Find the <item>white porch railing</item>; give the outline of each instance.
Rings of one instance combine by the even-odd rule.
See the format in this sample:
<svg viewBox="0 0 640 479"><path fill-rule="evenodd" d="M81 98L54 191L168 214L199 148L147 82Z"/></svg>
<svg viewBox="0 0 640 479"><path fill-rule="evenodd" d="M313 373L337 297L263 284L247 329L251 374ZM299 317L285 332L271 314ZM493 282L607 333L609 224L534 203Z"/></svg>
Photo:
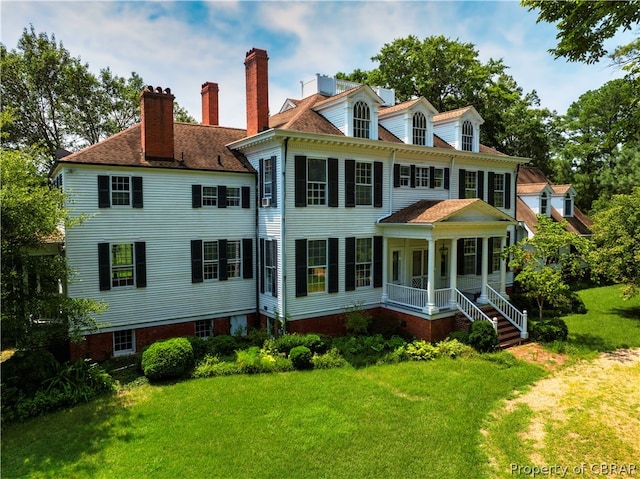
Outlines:
<svg viewBox="0 0 640 479"><path fill-rule="evenodd" d="M528 337L527 326L527 312L525 309L522 313L502 296L492 287L488 284L487 289L487 297L489 304L499 312L517 328L521 333L521 337L526 339Z"/></svg>
<svg viewBox="0 0 640 479"><path fill-rule="evenodd" d="M482 283L481 276L471 275L458 275L456 278L456 285L458 290L465 292L480 292ZM500 280L499 275L493 274L488 276L488 284L496 289L500 289Z"/></svg>
<svg viewBox="0 0 640 479"><path fill-rule="evenodd" d="M426 289L416 288L389 283L387 283L387 295L388 301L401 305L421 309L428 305L428 292ZM451 288L439 289L435 291L435 296L434 300L435 304L438 309L446 309L450 307L449 302L451 295Z"/></svg>
<svg viewBox="0 0 640 479"><path fill-rule="evenodd" d="M488 316L480 309L459 290L456 290L456 294L457 306L460 311L471 321L481 320L488 321L492 324L494 329L497 333L497 327L498 323L497 318L491 318Z"/></svg>

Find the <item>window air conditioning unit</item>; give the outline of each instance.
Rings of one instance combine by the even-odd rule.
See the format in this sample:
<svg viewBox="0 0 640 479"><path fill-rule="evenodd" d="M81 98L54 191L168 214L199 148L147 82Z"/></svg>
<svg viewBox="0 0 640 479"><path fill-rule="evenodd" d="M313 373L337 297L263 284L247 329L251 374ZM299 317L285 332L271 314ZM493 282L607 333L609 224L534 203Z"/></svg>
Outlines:
<svg viewBox="0 0 640 479"><path fill-rule="evenodd" d="M262 199L262 207L270 207L271 205L271 198L267 197L263 198Z"/></svg>

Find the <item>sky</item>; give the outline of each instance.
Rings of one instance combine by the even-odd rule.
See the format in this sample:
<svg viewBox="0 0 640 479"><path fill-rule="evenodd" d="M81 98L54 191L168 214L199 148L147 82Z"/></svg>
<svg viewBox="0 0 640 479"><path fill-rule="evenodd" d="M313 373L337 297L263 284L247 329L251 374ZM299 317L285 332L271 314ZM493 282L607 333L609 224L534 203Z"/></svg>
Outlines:
<svg viewBox="0 0 640 479"><path fill-rule="evenodd" d="M562 114L584 92L598 88L608 81L623 76L623 72L611 67L607 59L592 65L555 60L548 50L556 45L554 24L536 23L537 15L514 1L407 1L340 1L227 1L199 2L119 1L97 2L1 0L0 7L1 22L0 41L10 50L15 48L23 30L32 24L36 31L54 35L74 57L79 57L95 73L108 66L115 75L127 77L134 71L149 85L170 88L176 99L197 121L201 120L201 85L208 81L219 83L220 125L244 128L246 123L244 62L245 54L254 47L267 50L269 57L269 100L271 113L277 113L287 98L301 98L301 81L311 80L316 73L332 76L338 72L350 72L356 69L371 70L378 65L370 60L385 44L412 34L421 39L435 35L474 44L481 61L501 58L524 92L537 91L542 106ZM621 32L604 45L611 51L616 45L631 41L634 32Z"/></svg>

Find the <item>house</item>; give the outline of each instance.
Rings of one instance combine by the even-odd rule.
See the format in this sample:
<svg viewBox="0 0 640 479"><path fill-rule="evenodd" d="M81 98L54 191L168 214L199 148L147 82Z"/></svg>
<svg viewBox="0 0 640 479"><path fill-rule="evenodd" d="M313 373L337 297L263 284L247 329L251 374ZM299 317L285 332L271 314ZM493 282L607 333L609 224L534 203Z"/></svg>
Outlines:
<svg viewBox="0 0 640 479"><path fill-rule="evenodd" d="M522 166L519 170L517 178L517 191L516 218L519 223L517 240L534 237L537 230L537 215L543 214L557 222L566 221L566 230L582 236L589 236L591 233L590 229L592 222L589 217L580 210L575 204L576 191L570 184L554 185L539 168L531 166Z"/></svg>
<svg viewBox="0 0 640 479"><path fill-rule="evenodd" d="M344 333L344 309L355 305L398 318L403 333L430 340L442 339L455 328L456 317L497 322L497 318L511 329L514 342L526 336L526 316L509 304L507 291L514 281L500 252L516 237L516 172L526 159L507 156L478 142L483 119L472 106L449 112L438 112L424 97L396 104L392 90L356 84L320 75L302 85L302 99L287 99L278 113L268 114L268 56L265 50L253 49L245 57L247 128L243 130L218 126L218 85L206 82L202 88L203 124L173 123L171 91L148 87L141 95L142 122L102 142L60 159L52 174L70 196L68 206L72 213L87 215L87 221L66 233L66 255L77 276L67 287L69 296L101 299L109 304L100 333L88 334L84 345L73 353L101 358L134 352L157 339L179 335L205 336L237 331L285 317L288 332Z"/></svg>

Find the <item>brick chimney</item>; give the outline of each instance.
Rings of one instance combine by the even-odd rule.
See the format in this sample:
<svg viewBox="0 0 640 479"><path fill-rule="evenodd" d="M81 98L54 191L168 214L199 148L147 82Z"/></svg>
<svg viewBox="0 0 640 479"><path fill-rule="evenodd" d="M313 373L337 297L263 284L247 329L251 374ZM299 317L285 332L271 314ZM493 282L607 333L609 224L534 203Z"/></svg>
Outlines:
<svg viewBox="0 0 640 479"><path fill-rule="evenodd" d="M247 52L245 60L246 82L246 104L247 126L247 136L251 136L256 134L269 128L268 76L268 58L266 50L253 48L251 51Z"/></svg>
<svg viewBox="0 0 640 479"><path fill-rule="evenodd" d="M174 97L169 88L163 89L160 87L147 86L141 94L141 140L143 157L147 160L156 159L165 160L174 159L174 134L173 105Z"/></svg>
<svg viewBox="0 0 640 479"><path fill-rule="evenodd" d="M202 85L201 96L202 94L202 125L219 125L219 113L218 96L219 88L217 83L207 82Z"/></svg>

